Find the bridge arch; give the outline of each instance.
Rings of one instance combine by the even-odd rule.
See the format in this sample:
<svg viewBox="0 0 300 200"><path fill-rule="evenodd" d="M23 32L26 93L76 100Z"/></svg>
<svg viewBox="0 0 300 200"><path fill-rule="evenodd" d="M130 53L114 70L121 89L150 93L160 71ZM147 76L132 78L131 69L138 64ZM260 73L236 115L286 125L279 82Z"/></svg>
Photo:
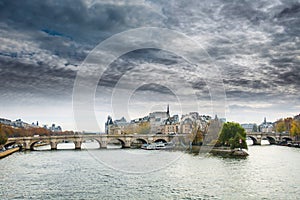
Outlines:
<svg viewBox="0 0 300 200"><path fill-rule="evenodd" d="M78 144L77 145L78 141L76 141L76 140L72 138L67 138L69 139L58 139L55 141L51 141L52 145L51 143L51 148L53 149L57 148L55 149L60 149L61 144L68 143L74 144L74 147L72 144L72 148L71 148L71 144L70 146L70 150L71 149L75 148L73 149L80 149L81 147L81 142ZM69 148L65 148L68 149L69 149Z"/></svg>
<svg viewBox="0 0 300 200"><path fill-rule="evenodd" d="M38 141L34 141L29 144L30 150L36 150L34 149L34 145L35 145L40 142L44 142L46 144L50 144L49 140L48 142L41 140L36 140Z"/></svg>
<svg viewBox="0 0 300 200"><path fill-rule="evenodd" d="M102 148L102 144L100 140L95 138L92 139L94 140L99 144L99 148Z"/></svg>
<svg viewBox="0 0 300 200"><path fill-rule="evenodd" d="M285 136L281 138L283 139L282 140L287 142L288 141L292 141L292 138L288 137L290 136Z"/></svg>
<svg viewBox="0 0 300 200"><path fill-rule="evenodd" d="M122 147L123 148L124 148L126 143L125 142L123 139L117 138L110 138L107 140L107 144L113 144L115 140L116 143L116 141L120 142L120 143Z"/></svg>
<svg viewBox="0 0 300 200"><path fill-rule="evenodd" d="M167 140L166 140L162 138L159 138L153 141L156 143L160 142L167 143Z"/></svg>
<svg viewBox="0 0 300 200"><path fill-rule="evenodd" d="M99 139L93 138L89 138L91 139L84 139L82 142L82 144L89 140L92 140L97 142L99 146L99 149L102 148L103 145Z"/></svg>
<svg viewBox="0 0 300 200"><path fill-rule="evenodd" d="M270 144L276 144L276 140L275 137L270 136L266 136L266 137Z"/></svg>
<svg viewBox="0 0 300 200"><path fill-rule="evenodd" d="M257 138L253 136L248 135L249 138L253 141L253 145L259 145Z"/></svg>
<svg viewBox="0 0 300 200"><path fill-rule="evenodd" d="M141 148L143 144L148 144L148 141L146 139L138 138L133 138L130 143L130 147L133 148Z"/></svg>
<svg viewBox="0 0 300 200"><path fill-rule="evenodd" d="M9 142L4 145L5 149L6 148L15 144L17 144L17 142L15 141L11 142Z"/></svg>
<svg viewBox="0 0 300 200"><path fill-rule="evenodd" d="M147 144L148 143L147 139L139 138L135 138L131 140L131 144L132 143L136 141L139 142L143 144Z"/></svg>

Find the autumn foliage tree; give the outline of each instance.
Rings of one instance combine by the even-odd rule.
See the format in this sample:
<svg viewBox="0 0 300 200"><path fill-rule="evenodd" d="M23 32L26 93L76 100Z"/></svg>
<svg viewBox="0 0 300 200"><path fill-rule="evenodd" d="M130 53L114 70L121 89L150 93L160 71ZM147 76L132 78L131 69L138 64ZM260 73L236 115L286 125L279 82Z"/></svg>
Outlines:
<svg viewBox="0 0 300 200"><path fill-rule="evenodd" d="M137 128L136 132L139 134L146 134L150 133L150 128L151 130L150 123L148 122L142 122L142 124L141 122Z"/></svg>
<svg viewBox="0 0 300 200"><path fill-rule="evenodd" d="M201 126L197 122L193 122L192 127L192 132L188 135L189 141L191 141L193 145L197 145L202 144L203 140L204 132L204 130L201 130Z"/></svg>
<svg viewBox="0 0 300 200"><path fill-rule="evenodd" d="M276 132L282 133L282 132L286 131L286 127L284 121L281 119L276 122L276 127L275 125Z"/></svg>
<svg viewBox="0 0 300 200"><path fill-rule="evenodd" d="M0 146L6 143L7 139L7 135L6 134L2 128L2 126L0 123Z"/></svg>
<svg viewBox="0 0 300 200"><path fill-rule="evenodd" d="M282 133L283 132L290 132L291 134L292 125L294 122L296 120L291 117L287 117L287 118L277 120L275 127L276 132ZM295 127L295 124L294 125Z"/></svg>
<svg viewBox="0 0 300 200"><path fill-rule="evenodd" d="M296 137L296 140L299 140L300 132L300 121L298 120L293 120L291 126L290 132L291 136Z"/></svg>
<svg viewBox="0 0 300 200"><path fill-rule="evenodd" d="M58 135L72 135L75 133L72 131L54 132L51 131L45 128L39 127L30 127L26 128L22 127L18 127L18 128L2 124L0 124L0 126L1 132L0 130L1 136L2 138L15 137L31 137L35 135L43 136Z"/></svg>
<svg viewBox="0 0 300 200"><path fill-rule="evenodd" d="M150 128L150 123L148 122L141 122L143 123L135 124L130 124L125 127L123 131L123 134L132 134L136 133L141 134L146 134L150 133L151 127Z"/></svg>

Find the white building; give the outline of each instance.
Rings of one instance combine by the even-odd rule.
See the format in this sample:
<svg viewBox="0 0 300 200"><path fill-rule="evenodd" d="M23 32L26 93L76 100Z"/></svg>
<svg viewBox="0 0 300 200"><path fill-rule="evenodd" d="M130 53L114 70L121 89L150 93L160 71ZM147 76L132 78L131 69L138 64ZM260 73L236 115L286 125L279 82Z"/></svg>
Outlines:
<svg viewBox="0 0 300 200"><path fill-rule="evenodd" d="M262 132L272 132L274 127L274 124L271 122L267 122L266 118L265 116L264 121L260 126L259 124L259 131Z"/></svg>
<svg viewBox="0 0 300 200"><path fill-rule="evenodd" d="M255 124L249 123L247 124L241 124L241 125L245 130L247 133L252 132Z"/></svg>
<svg viewBox="0 0 300 200"><path fill-rule="evenodd" d="M51 128L50 126L49 129L50 131L55 132L61 132L62 130L63 129L59 126L54 125L56 124L52 124Z"/></svg>
<svg viewBox="0 0 300 200"><path fill-rule="evenodd" d="M0 118L0 123L3 124L7 125L12 126L12 121L4 118Z"/></svg>
<svg viewBox="0 0 300 200"><path fill-rule="evenodd" d="M200 129L204 131L208 123L211 119L211 117L209 116L203 115L199 115L199 113L197 112L191 112L188 114L182 115L180 125L180 133L184 134L188 134L192 133L193 129L193 128L197 128L194 126L200 127Z"/></svg>

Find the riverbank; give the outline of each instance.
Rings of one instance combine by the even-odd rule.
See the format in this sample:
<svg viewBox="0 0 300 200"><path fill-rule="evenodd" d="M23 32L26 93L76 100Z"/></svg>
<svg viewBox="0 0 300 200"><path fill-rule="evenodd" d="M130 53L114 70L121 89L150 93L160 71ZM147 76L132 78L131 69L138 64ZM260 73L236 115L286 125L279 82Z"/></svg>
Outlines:
<svg viewBox="0 0 300 200"><path fill-rule="evenodd" d="M214 147L208 152L214 155L225 157L246 157L250 155L244 150L242 149L231 149L227 147ZM205 150L205 146L191 146L193 147L189 150L194 153L199 153L201 148L204 148L204 152Z"/></svg>
<svg viewBox="0 0 300 200"><path fill-rule="evenodd" d="M244 150L242 149L226 149L218 148L214 148L209 152L212 153L214 155L218 155L224 157L246 157L250 155Z"/></svg>
<svg viewBox="0 0 300 200"><path fill-rule="evenodd" d="M0 159L1 159L16 152L20 150L20 148L18 147L14 147L16 148L13 148L6 150L2 152L0 152Z"/></svg>

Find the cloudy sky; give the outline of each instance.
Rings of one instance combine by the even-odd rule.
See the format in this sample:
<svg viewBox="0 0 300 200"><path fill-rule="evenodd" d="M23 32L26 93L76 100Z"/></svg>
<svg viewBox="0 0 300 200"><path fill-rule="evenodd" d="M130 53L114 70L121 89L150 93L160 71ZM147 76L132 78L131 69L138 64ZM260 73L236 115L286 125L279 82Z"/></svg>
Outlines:
<svg viewBox="0 0 300 200"><path fill-rule="evenodd" d="M126 107L130 119L146 115L152 111L165 109L170 104L172 114L180 114L195 110L203 114L215 115L211 103L212 96L207 73L211 73L213 64L218 70L214 70L222 82L226 97L226 117L228 121L260 123L266 116L269 122L284 117L293 116L300 113L300 1L292 0L251 0L247 1L195 0L179 1L151 0L130 0L126 1L108 0L76 0L54 1L26 0L20 1L0 0L0 117L12 119L20 118L28 122L38 121L42 124L59 124L65 129L77 129L73 116L72 100L74 84L77 74L83 62L96 46L105 40L119 33L141 27L153 27L164 28L176 31L195 41L203 50L209 63L190 63L181 56L163 49L140 49L125 54L117 58L104 70L95 93L95 113L102 132L107 114L119 119L123 112L119 108ZM122 103L122 95L127 93L130 99ZM127 42L134 42L134 37L124 38ZM178 101L178 96L185 96L182 101ZM87 80L91 72L87 69ZM90 131L98 131L94 127Z"/></svg>

